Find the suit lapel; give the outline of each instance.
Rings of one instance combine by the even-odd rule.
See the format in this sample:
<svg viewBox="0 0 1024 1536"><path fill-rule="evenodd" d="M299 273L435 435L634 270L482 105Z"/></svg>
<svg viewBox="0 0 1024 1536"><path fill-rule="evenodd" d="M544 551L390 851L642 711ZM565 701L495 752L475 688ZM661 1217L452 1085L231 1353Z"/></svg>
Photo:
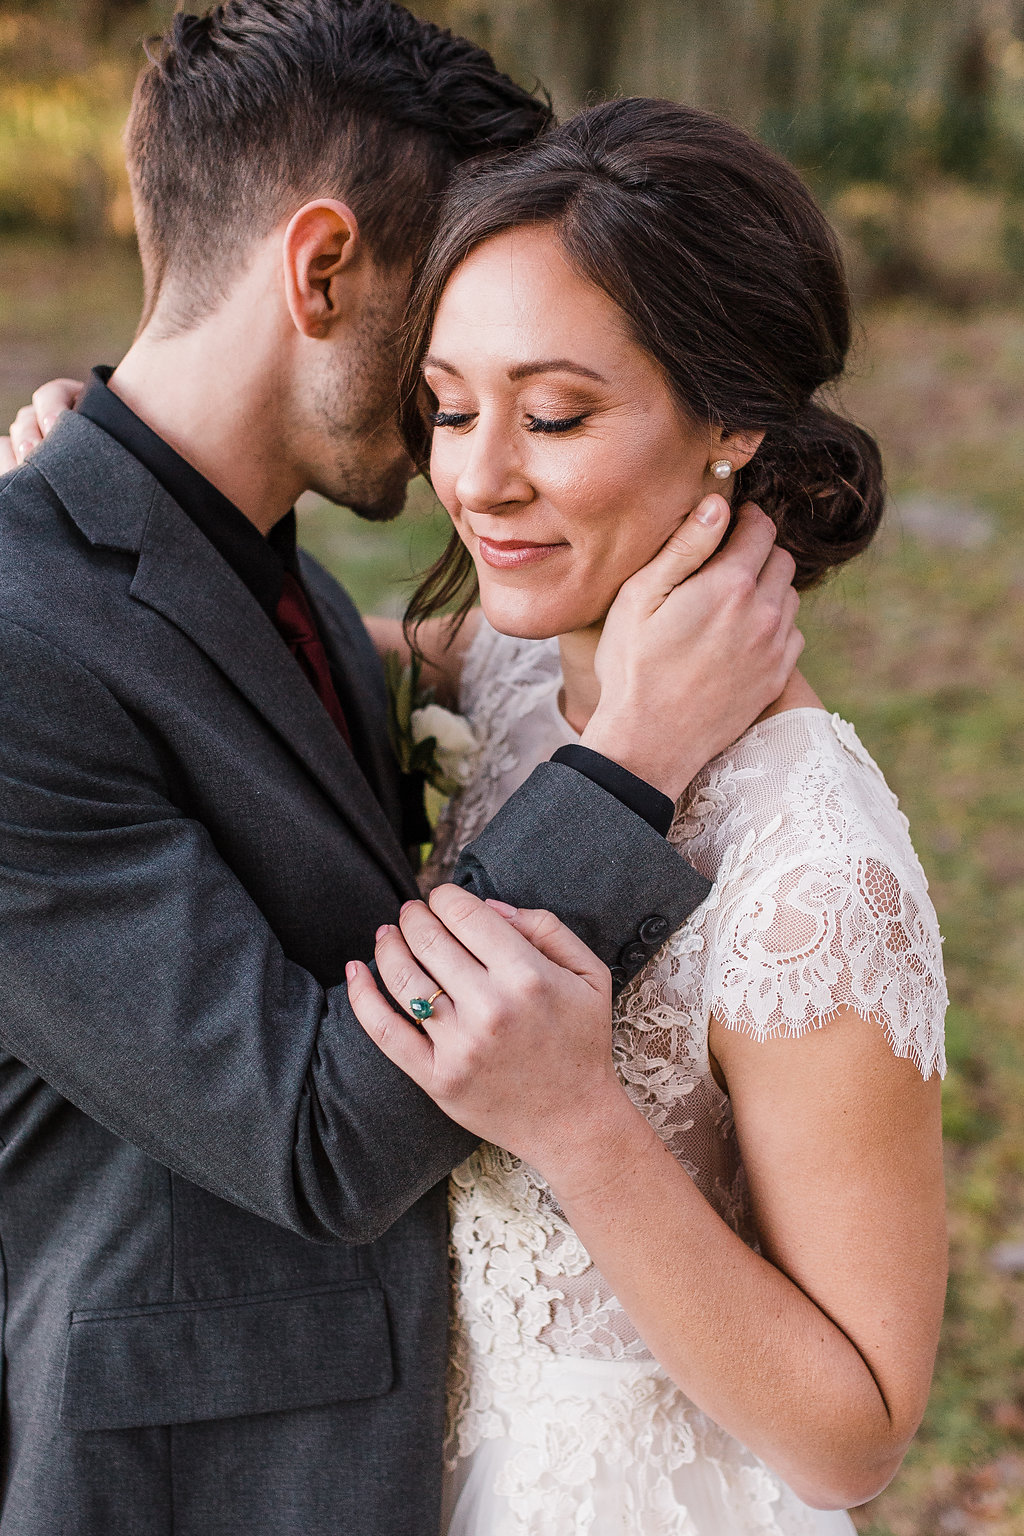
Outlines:
<svg viewBox="0 0 1024 1536"><path fill-rule="evenodd" d="M134 599L151 607L187 635L218 667L293 751L376 860L386 869L400 894L416 894L411 870L394 829L360 769L265 612L235 573L159 483L130 453L94 423L74 413L65 413L32 458L32 465L49 484L69 516L93 545L138 553L138 563L130 591Z"/></svg>
<svg viewBox="0 0 1024 1536"><path fill-rule="evenodd" d="M397 889L404 893L412 889L411 871L392 825L366 779L269 618L245 586L170 496L158 487L144 531L130 596L165 616L201 648L292 749L358 835L388 871Z"/></svg>

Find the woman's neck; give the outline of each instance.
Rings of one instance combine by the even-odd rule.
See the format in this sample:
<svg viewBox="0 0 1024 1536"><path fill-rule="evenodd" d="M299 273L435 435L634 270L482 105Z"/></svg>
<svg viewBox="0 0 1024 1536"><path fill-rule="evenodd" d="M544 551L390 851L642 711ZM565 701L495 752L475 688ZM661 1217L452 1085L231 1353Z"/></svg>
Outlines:
<svg viewBox="0 0 1024 1536"><path fill-rule="evenodd" d="M559 707L569 725L579 734L583 732L598 704L600 691L594 664L603 625L599 624L559 636L563 686ZM758 720L763 720L780 713L804 707L824 709L821 700L800 672L794 672L780 696L764 710Z"/></svg>
<svg viewBox="0 0 1024 1536"><path fill-rule="evenodd" d="M563 684L560 708L568 723L577 733L582 733L598 705L600 690L594 666L596 652L604 625L598 624L588 628L561 635L559 639Z"/></svg>

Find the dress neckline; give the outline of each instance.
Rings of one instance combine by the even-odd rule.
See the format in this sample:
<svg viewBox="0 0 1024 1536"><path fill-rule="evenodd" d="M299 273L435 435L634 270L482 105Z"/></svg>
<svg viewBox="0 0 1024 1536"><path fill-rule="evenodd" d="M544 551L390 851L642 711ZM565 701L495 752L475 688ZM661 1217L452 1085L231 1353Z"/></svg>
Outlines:
<svg viewBox="0 0 1024 1536"><path fill-rule="evenodd" d="M482 612L480 627L472 643L474 649L483 631L490 630L492 636L508 641L549 647L554 664L550 678L550 691L544 696L543 705L547 712L549 724L564 737L559 745L579 744L581 736L569 723L560 708L559 697L565 683L561 667L557 635L544 640L527 641L494 629ZM803 705L780 711L752 724L718 756L722 756L754 733L761 733L775 722L782 722L797 716L818 716L835 730L837 723L852 729L839 713L828 710L825 706Z"/></svg>

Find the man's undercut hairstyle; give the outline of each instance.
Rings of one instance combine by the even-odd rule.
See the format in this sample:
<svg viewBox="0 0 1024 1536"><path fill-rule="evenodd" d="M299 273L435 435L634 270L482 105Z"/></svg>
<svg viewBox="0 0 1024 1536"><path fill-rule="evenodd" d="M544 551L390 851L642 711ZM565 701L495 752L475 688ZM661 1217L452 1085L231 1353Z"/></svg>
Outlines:
<svg viewBox="0 0 1024 1536"><path fill-rule="evenodd" d="M332 196L350 205L374 259L391 267L418 259L433 232L440 195L455 164L525 144L552 122L551 107L498 71L487 52L385 0L229 0L202 16L178 13L164 36L148 43L149 62L137 83L125 139L145 282L144 324L162 301L161 328L168 333L185 331L218 306L236 279L251 246L307 200Z"/></svg>

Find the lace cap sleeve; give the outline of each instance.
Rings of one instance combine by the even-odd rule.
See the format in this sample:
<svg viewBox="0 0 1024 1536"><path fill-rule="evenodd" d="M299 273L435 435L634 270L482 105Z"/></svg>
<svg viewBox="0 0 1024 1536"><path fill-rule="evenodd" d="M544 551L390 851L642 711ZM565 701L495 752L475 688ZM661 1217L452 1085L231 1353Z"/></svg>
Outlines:
<svg viewBox="0 0 1024 1536"><path fill-rule="evenodd" d="M791 721L782 715L754 729L717 775L713 770L697 799L731 806L706 933L705 1016L760 1038L803 1034L849 1007L881 1024L896 1055L913 1059L924 1077L944 1070L943 1027L947 1001L938 924L905 821L882 775L847 724L822 712L797 711L817 718ZM790 737L780 753L779 736Z"/></svg>

